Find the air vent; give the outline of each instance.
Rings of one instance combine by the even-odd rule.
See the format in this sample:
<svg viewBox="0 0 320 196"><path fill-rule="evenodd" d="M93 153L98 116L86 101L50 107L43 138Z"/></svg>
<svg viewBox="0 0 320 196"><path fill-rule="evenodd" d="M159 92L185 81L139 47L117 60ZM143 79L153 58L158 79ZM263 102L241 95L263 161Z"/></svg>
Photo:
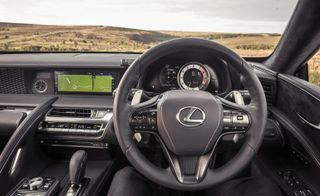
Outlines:
<svg viewBox="0 0 320 196"><path fill-rule="evenodd" d="M275 101L276 97L276 82L271 80L263 79L260 78L261 83L264 90L265 96L266 96L266 100L268 105L273 105Z"/></svg>
<svg viewBox="0 0 320 196"><path fill-rule="evenodd" d="M51 110L51 111L48 115L48 116L61 117L65 117L82 118L90 118L91 116L91 110L89 109L84 109L66 108L55 108Z"/></svg>

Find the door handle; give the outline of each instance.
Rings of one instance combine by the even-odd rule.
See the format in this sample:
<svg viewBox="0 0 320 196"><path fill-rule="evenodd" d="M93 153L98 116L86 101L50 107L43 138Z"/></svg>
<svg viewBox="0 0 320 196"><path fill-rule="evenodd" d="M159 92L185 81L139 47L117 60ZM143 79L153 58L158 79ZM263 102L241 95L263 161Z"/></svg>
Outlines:
<svg viewBox="0 0 320 196"><path fill-rule="evenodd" d="M317 125L312 123L306 119L301 115L297 112L296 111L297 116L302 120L302 122L311 127L319 131L320 131L320 123L318 124Z"/></svg>

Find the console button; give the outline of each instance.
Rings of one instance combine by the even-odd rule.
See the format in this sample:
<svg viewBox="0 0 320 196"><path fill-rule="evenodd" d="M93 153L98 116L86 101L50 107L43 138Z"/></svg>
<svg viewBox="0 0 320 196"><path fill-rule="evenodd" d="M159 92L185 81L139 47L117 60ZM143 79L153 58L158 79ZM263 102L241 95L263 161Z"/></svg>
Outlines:
<svg viewBox="0 0 320 196"><path fill-rule="evenodd" d="M56 124L55 123L51 123L47 126L50 128L56 128Z"/></svg>
<svg viewBox="0 0 320 196"><path fill-rule="evenodd" d="M56 128L64 128L65 125L62 123L60 124L56 124Z"/></svg>
<svg viewBox="0 0 320 196"><path fill-rule="evenodd" d="M83 124L78 124L77 127L77 129L86 129L86 126Z"/></svg>
<svg viewBox="0 0 320 196"><path fill-rule="evenodd" d="M291 189L293 194L296 196L312 196L313 194L311 190L300 180L292 170L286 170L284 171L280 171L279 174L286 183L290 189Z"/></svg>
<svg viewBox="0 0 320 196"><path fill-rule="evenodd" d="M45 128L49 128L49 124L47 122L43 122L42 126Z"/></svg>
<svg viewBox="0 0 320 196"><path fill-rule="evenodd" d="M15 193L14 196L26 196L26 194L24 193Z"/></svg>
<svg viewBox="0 0 320 196"><path fill-rule="evenodd" d="M94 130L100 130L101 126L102 125L94 124L93 127Z"/></svg>
<svg viewBox="0 0 320 196"><path fill-rule="evenodd" d="M51 183L46 183L45 185L44 183L43 189L47 190L47 188L48 190L51 185Z"/></svg>
<svg viewBox="0 0 320 196"><path fill-rule="evenodd" d="M28 182L24 182L21 187L21 189L29 189L29 183Z"/></svg>

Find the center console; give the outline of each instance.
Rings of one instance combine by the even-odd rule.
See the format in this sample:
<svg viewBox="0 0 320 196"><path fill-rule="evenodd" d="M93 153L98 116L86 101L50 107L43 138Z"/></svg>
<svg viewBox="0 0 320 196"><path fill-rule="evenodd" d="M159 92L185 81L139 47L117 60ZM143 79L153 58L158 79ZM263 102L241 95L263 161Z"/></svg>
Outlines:
<svg viewBox="0 0 320 196"><path fill-rule="evenodd" d="M119 55L101 54L65 54L61 56L53 54L44 54L50 60L32 57L32 62L22 67L20 63L3 71L14 84L8 83L5 89L0 109L4 114L11 117L2 122L11 125L5 128L11 134L16 131L12 136L12 141L2 153L7 158L0 169L7 172L1 172L0 179L1 184L0 195L78 195L99 195L112 174L116 148L111 144L116 142L110 140L112 132L113 100L112 95L128 65L124 66L119 65L120 59ZM77 150L84 150L88 153L87 166L84 174L80 179L72 176L78 172L70 172L69 160ZM14 116L10 113L20 113L27 115ZM13 107L14 111L7 111ZM78 167L72 167L76 171ZM24 112L20 110L26 108Z"/></svg>
<svg viewBox="0 0 320 196"><path fill-rule="evenodd" d="M90 177L85 177L86 173L88 158L87 160L88 154L85 150L77 150L72 156L69 162L69 183L63 182L65 188L62 190L60 190L60 182L57 178L51 177L41 177L25 178L20 181L15 188L10 191L7 195L10 196L54 196L59 194L69 196L79 196L84 192L88 185L90 181Z"/></svg>
<svg viewBox="0 0 320 196"><path fill-rule="evenodd" d="M11 191L12 192L7 195L14 196L49 196L56 195L58 191L59 187L59 180L56 179L51 177L33 177L35 178L27 179L29 178L24 179L18 184L16 188Z"/></svg>
<svg viewBox="0 0 320 196"><path fill-rule="evenodd" d="M76 70L64 69L52 71L51 83L53 83L53 90L55 95L60 97L58 101L61 101L62 105L54 105L46 114L38 125L37 130L37 138L41 145L67 146L80 147L103 148L107 148L107 143L103 141L104 139L113 114L112 105L106 105L102 103L91 107L90 104L102 100L109 100L118 84L123 70L113 69L104 70L98 69L89 70L82 69ZM63 102L68 99L67 103ZM78 102L75 100L81 100Z"/></svg>

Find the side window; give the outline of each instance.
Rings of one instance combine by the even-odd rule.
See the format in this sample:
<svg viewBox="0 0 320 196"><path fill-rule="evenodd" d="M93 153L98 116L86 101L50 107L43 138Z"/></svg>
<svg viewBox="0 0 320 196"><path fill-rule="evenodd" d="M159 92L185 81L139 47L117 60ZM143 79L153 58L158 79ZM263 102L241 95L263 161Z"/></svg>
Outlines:
<svg viewBox="0 0 320 196"><path fill-rule="evenodd" d="M308 65L308 70L309 82L310 82L319 86L320 86L320 50L309 60Z"/></svg>

